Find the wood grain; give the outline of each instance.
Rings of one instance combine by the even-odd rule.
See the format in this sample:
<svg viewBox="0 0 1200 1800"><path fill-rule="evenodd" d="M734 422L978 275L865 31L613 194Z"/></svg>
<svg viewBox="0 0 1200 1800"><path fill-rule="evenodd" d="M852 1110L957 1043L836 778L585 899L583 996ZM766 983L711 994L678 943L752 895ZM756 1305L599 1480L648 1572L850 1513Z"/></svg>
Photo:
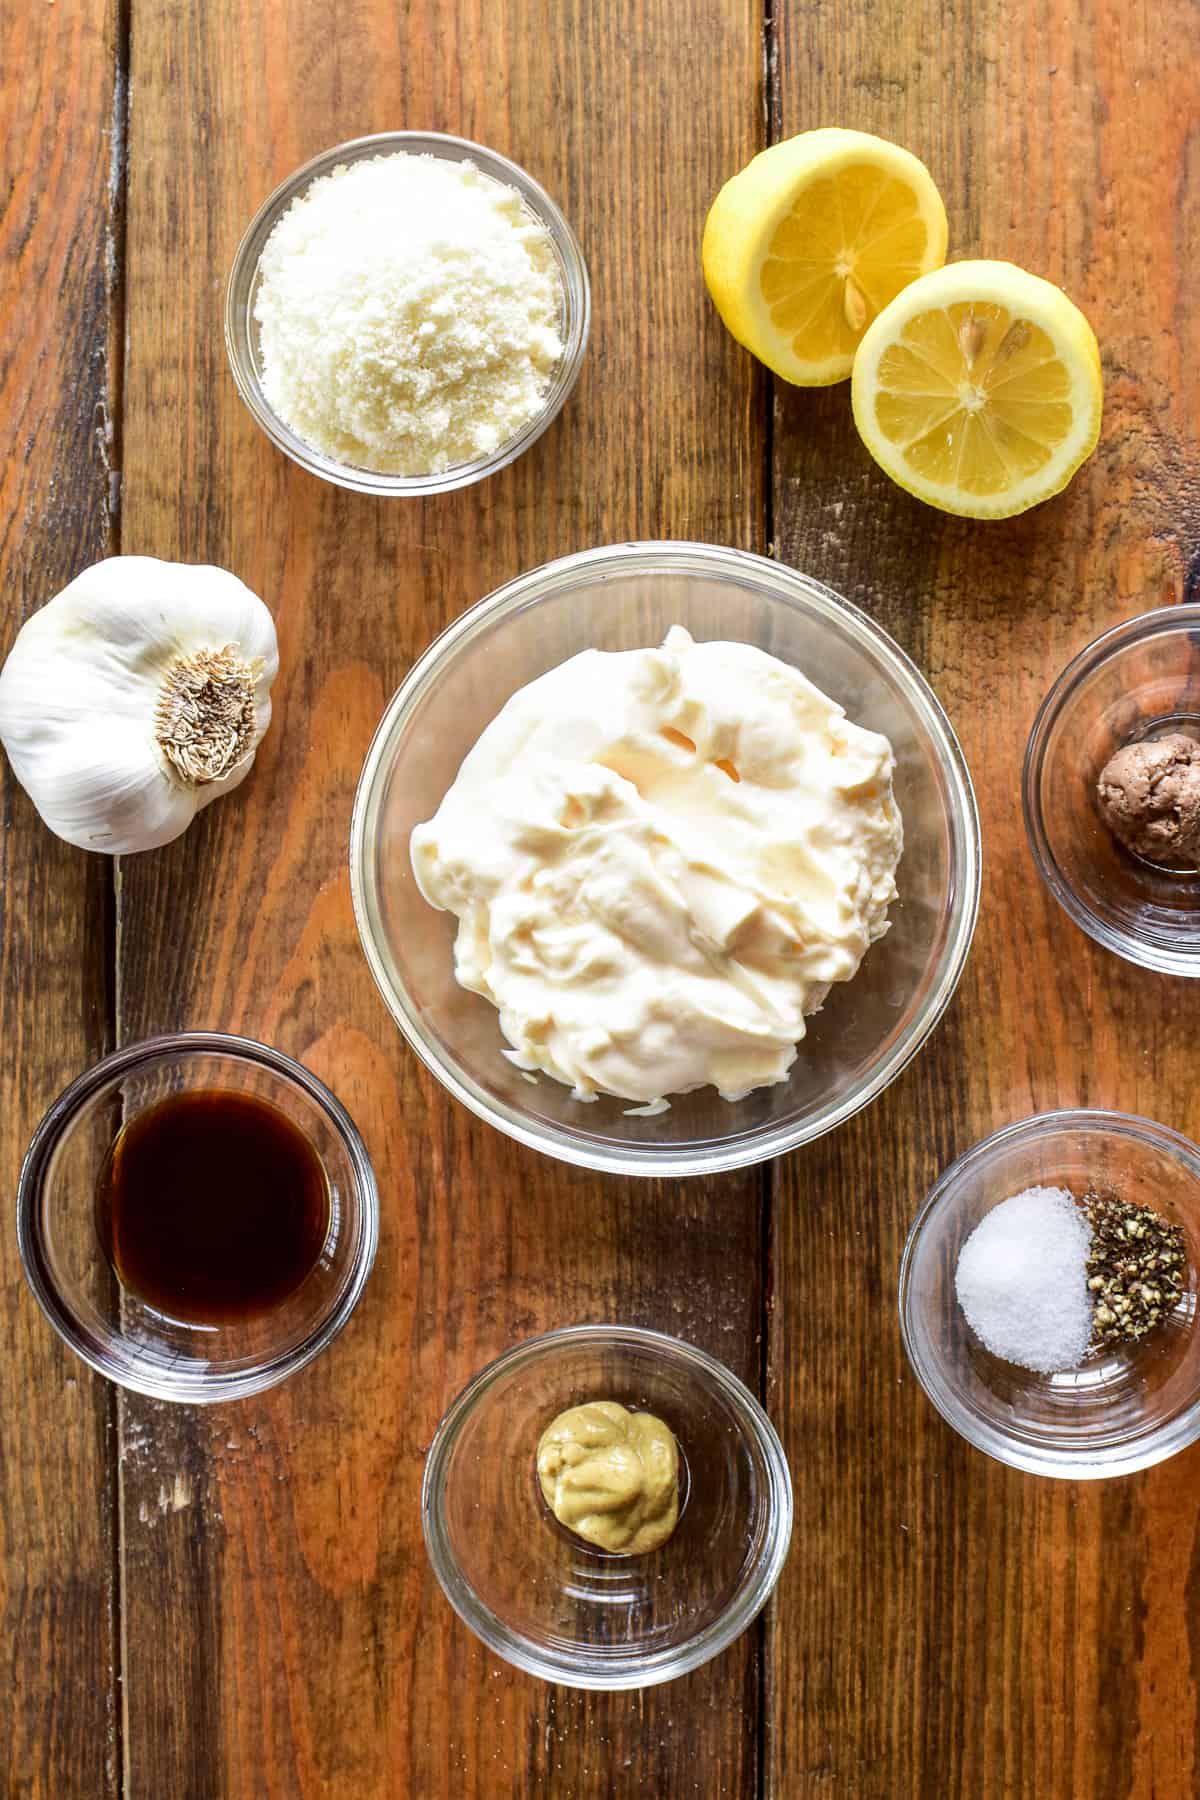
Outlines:
<svg viewBox="0 0 1200 1800"><path fill-rule="evenodd" d="M926 158L948 202L951 256L1008 257L1062 284L1092 318L1104 353L1107 399L1101 450L1064 496L1016 522L982 526L945 519L893 489L857 443L845 392L775 394L773 503L776 552L865 605L920 662L952 715L975 775L985 835L985 888L976 948L956 1001L931 1046L879 1104L841 1132L777 1168L769 1396L792 1456L802 1530L784 1577L768 1646L769 1791L779 1795L1091 1795L1100 1800L1191 1794L1200 1786L1198 1450L1126 1482L1070 1486L1018 1476L968 1450L927 1406L904 1360L895 1323L895 1287L904 1232L923 1195L947 1162L990 1129L1039 1109L1081 1102L1145 1112L1196 1136L1200 1122L1192 1060L1196 998L1187 984L1143 975L1090 945L1041 889L1024 842L1019 801L1020 759L1037 704L1065 661L1108 624L1195 591L1200 485L1194 425L1200 398L1200 313L1188 297L1200 232L1200 164L1190 53L1197 17L1194 5L1061 4L877 7L866 0L777 8L774 132L836 122L881 132Z"/></svg>
<svg viewBox="0 0 1200 1800"><path fill-rule="evenodd" d="M686 12L659 0L420 4L363 0L330 19L311 4L191 6L134 0L125 548L226 563L266 596L279 618L282 658L276 723L246 787L169 851L122 868L119 1023L124 1038L180 1023L240 1028L282 1045L331 1082L363 1128L383 1189L383 1242L365 1303L334 1350L286 1387L252 1404L189 1415L132 1401L122 1406L129 1792L140 1795L310 1795L753 1794L756 1782L756 1636L684 1684L642 1696L584 1697L531 1683L484 1653L442 1601L421 1547L417 1502L423 1454L441 1411L468 1376L506 1345L541 1328L589 1317L651 1322L705 1344L753 1380L759 1367L761 1186L757 1175L686 1187L604 1182L538 1161L453 1107L402 1046L373 989L355 937L344 865L351 803L362 756L385 699L438 628L497 583L551 556L629 535L673 535L762 544L764 388L712 327L696 261L697 226L720 177L754 150L760 125L758 11L711 0ZM323 488L271 451L240 407L223 363L220 282L252 207L283 175L320 148L360 133L400 125L445 129L495 145L541 177L578 227L592 269L597 324L583 380L563 419L531 454L484 486L423 504L370 501ZM703 131L695 132L695 94L706 94Z"/></svg>
<svg viewBox="0 0 1200 1800"><path fill-rule="evenodd" d="M11 1232L0 1259L6 1354L0 1378L0 1557L8 1792L24 1796L626 1796L791 1796L1070 1795L1157 1800L1200 1790L1200 1449L1124 1483L1073 1487L1019 1477L969 1451L930 1411L902 1359L893 1301L900 1247L918 1201L946 1162L989 1129L1037 1108L1083 1101L1140 1110L1200 1136L1191 1060L1195 995L1095 951L1041 891L1019 825L1019 761L1036 704L1065 660L1109 622L1200 590L1200 315L1189 297L1200 227L1194 0L877 5L870 0L778 0L767 37L772 136L834 121L880 131L925 155L949 203L952 255L1005 255L1057 280L1089 311L1104 347L1108 398L1101 451L1064 497L1020 521L984 527L944 519L893 490L857 444L844 391L774 394L718 326L700 285L695 246L706 200L761 141L760 7L749 0L505 0L355 0L332 16L308 0L195 4L61 0L3 13L0 56L6 79L0 409L12 451L0 473L0 553L11 601L0 643L77 568L113 547L108 462L124 461L123 549L226 563L269 599L284 653L276 723L249 784L167 852L123 865L116 1003L122 1038L180 1024L241 1028L288 1048L327 1079L359 1118L382 1182L384 1233L367 1300L330 1354L262 1401L191 1413L112 1396L61 1351L21 1284ZM663 535L764 546L862 603L918 658L953 716L976 776L985 834L984 911L962 991L926 1053L868 1114L774 1169L769 1265L763 1266L758 1177L688 1185L609 1182L539 1162L451 1105L392 1032L357 949L344 870L348 815L363 752L385 699L437 629L486 590L545 558L606 540ZM756 1633L695 1678L640 1696L586 1697L536 1685L489 1657L450 1613L426 1566L415 1509L423 1455L440 1412L470 1373L514 1339L570 1319L622 1316L694 1337L754 1382L767 1309L769 1400L793 1461L800 1525L759 1662ZM543 444L483 488L409 507L327 491L274 454L240 408L220 348L221 281L247 215L278 178L329 142L400 124L450 130L494 144L540 176L578 227L592 269L597 322L581 388ZM111 870L57 844L6 779L2 858L3 1152L11 1194L21 1150L43 1106L110 1038ZM123 22L132 37L131 209L123 300L120 204ZM122 413L117 378L126 312L130 374Z"/></svg>
<svg viewBox="0 0 1200 1800"><path fill-rule="evenodd" d="M0 1179L7 1202L0 1242L0 1642L0 1722L5 1794L24 1796L114 1795L117 1775L111 1392L59 1345L20 1276L12 1199L24 1146L46 1105L107 1046L111 866L61 844L46 831L4 763L0 845ZM0 428L0 582L7 602L0 630L0 659L25 619L83 567L111 549L108 421L117 403L115 341L120 315L114 263L121 125L115 5L5 8L0 17L0 66L6 73L5 129L0 142Z"/></svg>

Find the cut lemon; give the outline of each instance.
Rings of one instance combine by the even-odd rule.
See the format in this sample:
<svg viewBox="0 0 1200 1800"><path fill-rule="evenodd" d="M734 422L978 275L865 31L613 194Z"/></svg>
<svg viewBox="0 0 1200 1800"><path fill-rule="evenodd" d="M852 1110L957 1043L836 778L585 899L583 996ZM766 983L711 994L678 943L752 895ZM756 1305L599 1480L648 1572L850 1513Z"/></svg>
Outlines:
<svg viewBox="0 0 1200 1800"><path fill-rule="evenodd" d="M912 154L880 138L851 130L821 129L801 134L764 150L722 188L708 214L701 248L705 283L731 335L782 378L800 386L828 385L848 377L858 344L870 323L909 282L944 263L948 225L942 199L926 167Z"/></svg>
<svg viewBox="0 0 1200 1800"><path fill-rule="evenodd" d="M852 405L857 428L872 456L897 483L924 501L954 514L990 518L1010 517L1060 492L1097 445L1104 389L1097 341L1084 315L1057 287L1004 261L966 261L935 270L912 284L869 326L852 369Z"/></svg>

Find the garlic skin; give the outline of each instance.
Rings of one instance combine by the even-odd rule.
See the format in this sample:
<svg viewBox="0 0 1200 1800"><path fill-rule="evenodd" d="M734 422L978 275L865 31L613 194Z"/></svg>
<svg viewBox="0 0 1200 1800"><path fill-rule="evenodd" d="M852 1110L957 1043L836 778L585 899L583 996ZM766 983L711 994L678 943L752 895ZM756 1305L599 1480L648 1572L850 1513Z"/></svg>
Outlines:
<svg viewBox="0 0 1200 1800"><path fill-rule="evenodd" d="M236 576L215 566L178 564L141 556L119 556L91 565L24 624L0 673L0 737L15 773L50 830L77 847L116 855L156 848L180 835L199 811L243 782L271 718L270 689L278 670L277 636L269 609Z"/></svg>

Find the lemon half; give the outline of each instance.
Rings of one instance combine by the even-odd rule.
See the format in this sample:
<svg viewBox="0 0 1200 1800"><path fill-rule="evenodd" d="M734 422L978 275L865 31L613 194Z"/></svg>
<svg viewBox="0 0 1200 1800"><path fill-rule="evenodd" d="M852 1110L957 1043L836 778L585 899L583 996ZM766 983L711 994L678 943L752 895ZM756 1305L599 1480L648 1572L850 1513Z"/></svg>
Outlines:
<svg viewBox="0 0 1200 1800"><path fill-rule="evenodd" d="M911 153L873 135L842 129L818 129L765 149L719 191L707 217L701 249L705 280L722 319L734 337L777 374L796 385L827 385L848 377L863 332L909 282L944 262L947 240L946 210L928 169Z"/></svg>
<svg viewBox="0 0 1200 1800"><path fill-rule="evenodd" d="M959 515L994 518L1013 516L1061 491L1096 446L1101 422L1103 385L1097 340L1082 312L1056 286L1005 261L967 261L940 268L913 283L874 321L864 336L853 368L852 403L857 429L874 458L899 485L936 507Z"/></svg>

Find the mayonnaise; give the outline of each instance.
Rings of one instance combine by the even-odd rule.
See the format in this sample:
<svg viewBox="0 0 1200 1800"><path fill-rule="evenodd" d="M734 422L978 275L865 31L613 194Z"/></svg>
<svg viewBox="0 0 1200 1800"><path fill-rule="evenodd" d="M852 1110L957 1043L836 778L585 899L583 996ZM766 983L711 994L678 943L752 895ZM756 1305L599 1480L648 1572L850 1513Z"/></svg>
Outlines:
<svg viewBox="0 0 1200 1800"><path fill-rule="evenodd" d="M695 641L676 625L660 649L577 655L515 693L475 743L433 819L411 833L412 869L427 901L458 916L455 967L459 983L494 1002L515 1063L567 1083L581 1100L606 1092L654 1108L666 1097L712 1083L727 1100L786 1079L807 1024L833 983L852 979L870 945L886 931L903 829L892 791L893 755L887 738L847 722L842 709L793 668L749 644Z"/></svg>

